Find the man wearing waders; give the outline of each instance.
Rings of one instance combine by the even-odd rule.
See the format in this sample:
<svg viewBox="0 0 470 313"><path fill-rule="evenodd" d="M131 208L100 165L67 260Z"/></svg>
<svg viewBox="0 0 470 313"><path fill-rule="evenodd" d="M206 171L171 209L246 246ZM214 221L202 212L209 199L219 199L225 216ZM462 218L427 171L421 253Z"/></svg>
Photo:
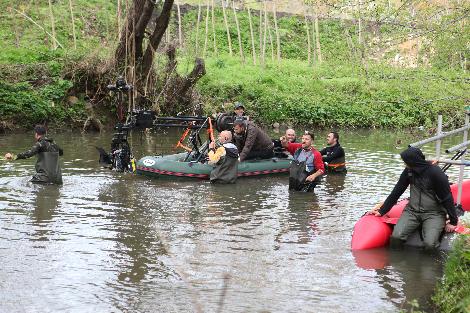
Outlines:
<svg viewBox="0 0 470 313"><path fill-rule="evenodd" d="M43 183L62 184L62 176L59 161L59 156L63 155L63 150L58 145L53 142L53 140L46 137L46 129L43 125L38 125L34 128L36 143L28 151L21 153L16 156L16 160L29 158L37 154L38 158L35 166L36 174L32 177L31 182L36 183ZM13 159L13 155L8 152L5 156L6 159Z"/></svg>
<svg viewBox="0 0 470 313"><path fill-rule="evenodd" d="M302 138L302 142L300 143L289 142L285 136L281 137L280 140L283 147L293 155L293 160L290 167L289 188L290 190L303 191L305 192L312 191L318 183L322 174L324 173L324 166L321 155L313 146L314 135L306 131Z"/></svg>
<svg viewBox="0 0 470 313"><path fill-rule="evenodd" d="M378 216L383 216L395 205L400 196L404 193L408 186L410 186L410 195L409 202L405 208L398 222L395 226L391 238L391 246L401 246L413 232L421 226L422 228L422 238L424 243L425 249L430 250L438 248L440 244L440 238L444 229L448 232L453 232L457 226L458 219L448 179L440 167L433 165L425 160L425 157L419 148L411 147L401 153L400 155L406 166L393 190L382 205L379 205L368 213ZM446 224L446 213L449 217L449 221Z"/></svg>
<svg viewBox="0 0 470 313"><path fill-rule="evenodd" d="M237 148L231 141L232 139L232 135L230 131L222 131L218 137L219 144L217 148L215 142L209 143L208 164L214 166L214 168L211 172L210 177L210 183L235 183L238 173L238 158L239 156Z"/></svg>

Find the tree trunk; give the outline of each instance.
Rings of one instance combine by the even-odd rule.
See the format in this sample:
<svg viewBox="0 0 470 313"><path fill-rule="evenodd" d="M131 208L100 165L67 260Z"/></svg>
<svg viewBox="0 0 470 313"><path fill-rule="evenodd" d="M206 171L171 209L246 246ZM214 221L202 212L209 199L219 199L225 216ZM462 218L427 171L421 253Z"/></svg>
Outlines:
<svg viewBox="0 0 470 313"><path fill-rule="evenodd" d="M140 42L139 37L141 36L143 41L144 32L153 11L148 13L150 7L149 4L153 6L151 0L135 0L133 3L126 16L125 26L121 30L120 41L116 50L115 55L115 64L118 68L122 68L122 64L126 62L126 56L129 51L135 50L137 56L139 53L138 49L133 49L132 44L134 41L134 36L136 44ZM134 35L134 27L138 27L140 26L139 30L141 34ZM139 16L142 23L139 23ZM146 10L144 13L144 8Z"/></svg>
<svg viewBox="0 0 470 313"><path fill-rule="evenodd" d="M51 24L53 40L53 50L56 50L58 46L57 47L56 39L55 24L54 17L52 9L52 5L51 0L48 1L49 5L49 9Z"/></svg>
<svg viewBox="0 0 470 313"><path fill-rule="evenodd" d="M211 5L211 9L212 25L213 43L214 47L214 51L216 56L218 55L217 45L216 42L215 25L215 16L214 11L215 7L214 0L212 0Z"/></svg>
<svg viewBox="0 0 470 313"><path fill-rule="evenodd" d="M122 40L121 39L121 1L119 0L117 0L117 23L118 41Z"/></svg>
<svg viewBox="0 0 470 313"><path fill-rule="evenodd" d="M223 0L222 2L222 6L224 22L226 30L227 35L227 39L228 43L229 51L230 56L232 56L232 49L231 38L228 23L226 15L225 5L225 1Z"/></svg>
<svg viewBox="0 0 470 313"><path fill-rule="evenodd" d="M207 48L208 40L209 22L209 0L207 2L206 11L206 15L205 32L205 38L204 45L203 56L205 59Z"/></svg>
<svg viewBox="0 0 470 313"><path fill-rule="evenodd" d="M201 77L206 73L204 62L201 58L196 58L194 67L191 73L184 77L180 76L175 70L177 65L176 56L176 51L174 46L170 45L166 52L168 59L166 71L167 73L167 78L163 88L160 94L164 97L163 101L156 101L153 109L158 110L158 104L160 103L163 109L163 113L168 114L175 114L186 109L190 101L190 90L199 79Z"/></svg>
<svg viewBox="0 0 470 313"><path fill-rule="evenodd" d="M248 9L248 14L250 30L250 34L251 40L252 50L253 64L256 65L256 55L255 44L253 27L252 23L251 12L249 7Z"/></svg>
<svg viewBox="0 0 470 313"><path fill-rule="evenodd" d="M196 34L196 42L195 55L198 56L199 44L199 30L200 26L201 12L201 4L198 4L198 15L197 19Z"/></svg>
<svg viewBox="0 0 470 313"><path fill-rule="evenodd" d="M241 57L243 63L245 63L245 60L243 50L242 42L241 38L241 34L239 25L238 21L237 14L234 1L232 3L232 7L234 14L235 21L237 29L238 38L239 48L240 57Z"/></svg>
<svg viewBox="0 0 470 313"><path fill-rule="evenodd" d="M281 57L280 38L277 21L277 17L276 6L275 2L273 2L273 11L274 21L276 36L277 55L277 60L280 61Z"/></svg>
<svg viewBox="0 0 470 313"><path fill-rule="evenodd" d="M73 35L74 49L76 49L77 48L76 39L75 23L74 18L73 11L72 0L69 0L69 7L71 16L72 30Z"/></svg>
<svg viewBox="0 0 470 313"><path fill-rule="evenodd" d="M154 9L154 5L152 1L146 0L143 9L143 11L135 27L135 57L138 61L142 58L143 54L143 42L145 35L146 26L147 26L152 16Z"/></svg>
<svg viewBox="0 0 470 313"><path fill-rule="evenodd" d="M264 61L262 58L263 40L263 31L262 27L263 23L263 12L260 7L259 14L259 45L260 57L262 60L263 63Z"/></svg>
<svg viewBox="0 0 470 313"><path fill-rule="evenodd" d="M308 64L311 64L311 43L310 36L309 25L306 12L304 14L305 25L307 34L307 46L308 60Z"/></svg>
<svg viewBox="0 0 470 313"><path fill-rule="evenodd" d="M317 12L315 12L315 22L316 40L316 46L318 62L320 63L322 62L322 58L320 42L319 31L319 25Z"/></svg>
<svg viewBox="0 0 470 313"><path fill-rule="evenodd" d="M268 24L267 24L268 26L269 38L271 50L272 61L274 61L274 46L272 32L272 28L270 24L269 19L267 20Z"/></svg>
<svg viewBox="0 0 470 313"><path fill-rule="evenodd" d="M142 77L147 77L150 71L153 60L154 54L159 45L164 34L168 26L171 14L171 9L175 0L165 0L161 13L157 19L155 26L154 32L149 39L149 42L142 60Z"/></svg>
<svg viewBox="0 0 470 313"><path fill-rule="evenodd" d="M264 2L264 25L263 42L262 57L262 61L264 65L265 63L265 52L266 48L267 32L267 5L265 0Z"/></svg>
<svg viewBox="0 0 470 313"><path fill-rule="evenodd" d="M316 33L315 19L313 18L311 19L312 29L312 42L311 40L312 46L312 64L314 67L317 62L317 58Z"/></svg>
<svg viewBox="0 0 470 313"><path fill-rule="evenodd" d="M181 47L183 46L182 31L181 13L180 6L178 1L176 1L177 10L178 18L178 30L179 46Z"/></svg>

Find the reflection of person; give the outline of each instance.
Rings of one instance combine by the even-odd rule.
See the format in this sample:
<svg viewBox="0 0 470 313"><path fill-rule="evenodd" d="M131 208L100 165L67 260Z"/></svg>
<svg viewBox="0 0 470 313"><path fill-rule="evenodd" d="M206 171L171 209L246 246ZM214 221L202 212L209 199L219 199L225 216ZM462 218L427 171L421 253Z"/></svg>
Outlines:
<svg viewBox="0 0 470 313"><path fill-rule="evenodd" d="M342 191L344 188L345 183L346 175L328 175L325 180L324 187L325 185L325 190L330 194L335 194Z"/></svg>
<svg viewBox="0 0 470 313"><path fill-rule="evenodd" d="M320 154L313 146L314 135L306 131L302 138L302 143L296 143L288 142L286 137L281 137L280 139L283 146L285 148L293 155L294 159L291 165L290 170L289 189L307 191L311 191L315 187L324 171L324 165Z"/></svg>
<svg viewBox="0 0 470 313"><path fill-rule="evenodd" d="M210 178L210 183L235 183L237 177L238 157L238 151L236 146L231 142L232 138L232 135L230 131L223 131L219 134L218 139L221 145L216 150L216 146L215 142L211 142L209 145L210 150L208 154L209 161L208 164L213 165L214 169L211 171Z"/></svg>
<svg viewBox="0 0 470 313"><path fill-rule="evenodd" d="M346 172L345 159L345 155L344 150L341 146L339 142L339 134L336 132L330 132L327 136L327 147L326 147L320 151L324 162L326 170L330 172Z"/></svg>
<svg viewBox="0 0 470 313"><path fill-rule="evenodd" d="M16 156L16 160L29 158L37 154L38 158L36 164L36 173L31 180L34 183L49 183L62 184L62 176L59 161L59 156L63 155L63 151L53 140L46 137L46 128L42 125L37 125L34 129L36 142L31 149ZM5 159L13 159L13 156L10 152L5 155Z"/></svg>
<svg viewBox="0 0 470 313"><path fill-rule="evenodd" d="M247 160L258 158L265 159L273 158L273 142L267 134L251 121L247 121L243 118L236 118L234 122L234 142L240 152L240 162Z"/></svg>
<svg viewBox="0 0 470 313"><path fill-rule="evenodd" d="M393 190L382 205L377 206L368 214L373 214L377 216L381 216L387 213L397 201L407 188L410 185L410 199L392 233L391 242L392 245L401 245L420 225L422 228L423 242L426 249L433 249L439 247L439 239L441 234L444 229L448 232L452 232L455 230L458 220L447 176L443 172L440 167L435 166L425 160L423 153L417 148L411 147L401 153L401 158L405 162L406 166L401 175ZM449 216L450 220L446 226L446 212Z"/></svg>
<svg viewBox="0 0 470 313"><path fill-rule="evenodd" d="M60 192L60 187L52 185L47 185L43 186L38 186L39 190L37 190L36 197L34 201L34 215L37 222L41 222L51 220L59 204Z"/></svg>

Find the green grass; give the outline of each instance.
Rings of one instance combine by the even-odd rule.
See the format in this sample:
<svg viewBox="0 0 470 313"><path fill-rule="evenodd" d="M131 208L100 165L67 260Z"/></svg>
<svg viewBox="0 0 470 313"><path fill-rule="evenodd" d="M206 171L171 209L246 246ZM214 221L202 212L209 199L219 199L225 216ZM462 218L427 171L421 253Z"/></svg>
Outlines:
<svg viewBox="0 0 470 313"><path fill-rule="evenodd" d="M470 282L470 237L467 235L461 235L450 255L445 266L444 276L442 280L439 284L436 293L433 298L434 302L438 305L442 312L451 313L465 313L470 312L470 294L469 290Z"/></svg>
<svg viewBox="0 0 470 313"><path fill-rule="evenodd" d="M371 65L367 76L355 66L325 63L318 67L308 67L305 61L293 60L284 60L280 63L270 62L264 67L248 64L242 65L236 57L223 57L206 59L207 73L196 86L205 99L207 113L224 110L223 103L227 101L241 101L246 104L250 114L256 116L257 120L267 123L277 122L325 127L333 126L354 127L386 127L397 128L423 125L429 127L434 126L438 114L443 114L448 117L458 114L465 105L464 101L468 94L467 85L458 72L419 69L415 70L395 69L381 65ZM179 67L187 68L183 59ZM456 119L450 121L458 124L462 120Z"/></svg>

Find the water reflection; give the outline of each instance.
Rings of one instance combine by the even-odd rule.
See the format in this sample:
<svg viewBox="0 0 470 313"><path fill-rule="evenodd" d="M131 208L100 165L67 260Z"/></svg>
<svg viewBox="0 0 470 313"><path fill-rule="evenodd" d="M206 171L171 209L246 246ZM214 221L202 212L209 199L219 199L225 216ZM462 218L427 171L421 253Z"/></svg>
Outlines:
<svg viewBox="0 0 470 313"><path fill-rule="evenodd" d="M53 215L54 215L59 204L60 194L60 186L54 185L36 185L36 189L33 193L33 204L34 212L33 210L34 225L38 225L51 222Z"/></svg>
<svg viewBox="0 0 470 313"><path fill-rule="evenodd" d="M420 309L426 312L432 310L433 306L430 300L429 294L429 290L433 290L438 278L442 276L443 270L444 255L442 252L430 253L422 250L409 247L403 250L397 250L386 248L382 248L366 250L352 251L356 264L361 268L375 271L379 279L378 281L387 292L387 297L397 304L401 308L407 310L411 308L410 302L416 300L420 305ZM398 301L404 298L409 299L406 301ZM412 297L407 297L407 295L412 295Z"/></svg>
<svg viewBox="0 0 470 313"><path fill-rule="evenodd" d="M65 149L63 170L64 186L34 186L28 182L34 169L34 161L0 163L0 261L4 269L0 272L0 312L64 311L71 312L95 311L100 312L187 312L201 306L204 312L217 311L225 275L230 274L223 308L229 312L280 312L303 311L330 312L395 312L412 298L429 299L442 264L422 256L409 256L404 252L370 255L361 261L350 253L349 247L353 225L365 211L387 196L401 173L402 166L396 146L396 137L407 143L406 136L390 133L357 131L345 133L342 140L350 166L347 175L327 175L313 193L289 192L287 175L239 179L236 185L212 185L206 181L188 180L152 180L145 177L113 172L99 168L95 146L109 147L110 134L86 135L65 133L53 136ZM171 153L179 134L169 132L165 135L157 134L133 135L131 139L136 155ZM30 134L0 137L0 146L20 150L31 143ZM451 169L449 176L456 177L457 171Z"/></svg>
<svg viewBox="0 0 470 313"><path fill-rule="evenodd" d="M335 173L333 174L327 174L327 175L324 180L324 185L326 190L329 194L334 196L335 195L342 192L345 187L346 174L340 173Z"/></svg>

